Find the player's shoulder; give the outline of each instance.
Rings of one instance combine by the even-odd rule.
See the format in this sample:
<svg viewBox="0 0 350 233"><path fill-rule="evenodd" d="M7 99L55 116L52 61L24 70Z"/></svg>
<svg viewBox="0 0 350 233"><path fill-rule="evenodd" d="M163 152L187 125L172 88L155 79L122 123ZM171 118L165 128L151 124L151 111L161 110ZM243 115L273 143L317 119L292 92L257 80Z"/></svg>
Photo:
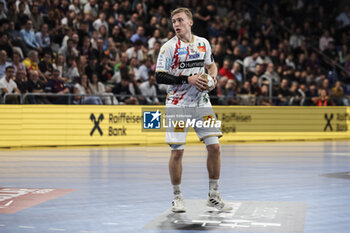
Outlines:
<svg viewBox="0 0 350 233"><path fill-rule="evenodd" d="M177 41L178 41L176 37L174 37L172 38L162 45L164 46L161 47L161 51L162 50L170 49L176 45Z"/></svg>
<svg viewBox="0 0 350 233"><path fill-rule="evenodd" d="M206 38L195 35L194 36L194 40L195 44L197 42L203 42L209 45L210 45L208 40Z"/></svg>

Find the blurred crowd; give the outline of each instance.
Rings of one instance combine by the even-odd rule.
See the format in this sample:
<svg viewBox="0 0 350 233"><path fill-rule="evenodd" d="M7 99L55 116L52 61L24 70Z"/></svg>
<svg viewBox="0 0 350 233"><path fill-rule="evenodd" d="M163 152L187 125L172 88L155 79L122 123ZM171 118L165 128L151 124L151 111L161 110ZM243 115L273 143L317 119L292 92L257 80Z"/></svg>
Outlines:
<svg viewBox="0 0 350 233"><path fill-rule="evenodd" d="M19 94L6 97L6 103L19 103L18 95L27 95L25 103L82 104L160 104L164 102L167 86L157 84L154 75L155 65L161 46L174 35L169 16L171 11L177 7L188 7L192 11L194 18L193 33L208 39L211 44L214 58L219 71L217 88L210 93L213 104L230 105L303 105L312 106L349 105L350 83L350 8L345 1L316 0L246 1L240 0L234 1L144 0L112 0L108 1L88 0L0 0L0 91L2 98L7 93ZM27 93L50 93L59 94L54 96L32 95ZM76 94L69 98L68 93Z"/></svg>

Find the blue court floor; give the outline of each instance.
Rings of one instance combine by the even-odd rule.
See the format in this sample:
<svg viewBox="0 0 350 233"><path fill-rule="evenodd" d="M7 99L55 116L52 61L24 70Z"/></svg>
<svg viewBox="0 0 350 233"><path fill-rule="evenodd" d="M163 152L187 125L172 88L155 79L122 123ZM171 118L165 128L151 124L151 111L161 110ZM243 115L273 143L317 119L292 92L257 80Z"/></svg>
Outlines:
<svg viewBox="0 0 350 233"><path fill-rule="evenodd" d="M121 232L125 233L186 232L203 232L198 230L156 230L142 229L149 223L170 208L172 197L172 188L170 184L167 165L170 151L166 145L156 147L108 147L61 149L19 150L0 151L0 187L17 188L64 189L75 189L75 191L25 209L13 214L0 214L0 233L43 233L58 232L87 233L91 232L104 233ZM246 143L242 144L222 145L222 168L219 188L223 199L233 201L290 202L307 203L304 233L350 233L350 141L332 141L325 142ZM203 145L186 146L183 167L182 191L185 199L205 200L208 192L208 181L206 169L206 152ZM236 229L231 232L240 232Z"/></svg>

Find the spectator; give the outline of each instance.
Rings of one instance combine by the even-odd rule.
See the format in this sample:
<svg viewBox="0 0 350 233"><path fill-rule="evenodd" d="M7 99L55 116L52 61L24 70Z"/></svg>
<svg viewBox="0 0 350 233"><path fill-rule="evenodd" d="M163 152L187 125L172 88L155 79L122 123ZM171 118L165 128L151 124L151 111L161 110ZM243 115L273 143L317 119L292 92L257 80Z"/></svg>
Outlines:
<svg viewBox="0 0 350 233"><path fill-rule="evenodd" d="M153 105L158 105L160 104L158 99L157 97L157 93L155 85L156 82L155 75L154 71L150 71L148 74L149 78L148 77L148 81L143 82L140 86L140 90L142 95L144 96L146 100L146 104Z"/></svg>
<svg viewBox="0 0 350 233"><path fill-rule="evenodd" d="M261 90L261 94L259 96L258 101L258 105L267 106L272 106L273 104L272 100L269 97L269 90L267 85L262 85Z"/></svg>
<svg viewBox="0 0 350 233"><path fill-rule="evenodd" d="M48 80L48 81L45 87L45 92L56 94L55 96L49 98L50 102L51 102L54 104L66 104L68 103L68 99L66 95L64 95L70 93L70 91L69 89L61 79L59 70L55 69L56 70L53 70L52 78Z"/></svg>
<svg viewBox="0 0 350 233"><path fill-rule="evenodd" d="M225 92L224 104L227 105L237 105L239 103L237 98L237 94L236 91L237 85L235 81L236 80L228 80L226 85L224 94Z"/></svg>
<svg viewBox="0 0 350 233"><path fill-rule="evenodd" d="M230 79L234 79L234 76L231 71L230 66L231 68L230 60L226 59L225 59L223 63L223 66L220 68L219 73L222 76L226 76L230 81Z"/></svg>
<svg viewBox="0 0 350 233"><path fill-rule="evenodd" d="M17 87L19 90L21 94L25 94L26 93L28 88L27 87L27 78L26 74L23 70L19 70L16 74L15 76L15 80L14 80L16 83Z"/></svg>
<svg viewBox="0 0 350 233"><path fill-rule="evenodd" d="M72 39L68 39L67 44L67 45L60 48L58 52L59 54L63 54L65 58L70 57L78 57L79 54L76 48L76 44L74 40Z"/></svg>
<svg viewBox="0 0 350 233"><path fill-rule="evenodd" d="M112 95L111 90L111 88L107 88L102 82L98 81L98 77L96 73L92 74L92 79L90 84L89 84L92 94L106 95L102 97L101 98L105 105L118 104L118 101L114 96L107 96L109 92Z"/></svg>
<svg viewBox="0 0 350 233"><path fill-rule="evenodd" d="M258 76L254 75L251 79L250 84L251 89L251 93L254 95L259 96L261 92L261 89L259 85L259 80Z"/></svg>
<svg viewBox="0 0 350 233"><path fill-rule="evenodd" d="M136 33L132 35L131 39L130 40L134 43L138 40L139 40L144 44L148 43L147 42L147 38L143 35L145 34L145 30L143 26L138 26L137 29Z"/></svg>
<svg viewBox="0 0 350 233"><path fill-rule="evenodd" d="M243 85L240 90L240 94L249 95L251 95L252 94L251 89L250 83L249 81L245 81Z"/></svg>
<svg viewBox="0 0 350 233"><path fill-rule="evenodd" d="M159 29L155 29L153 33L153 35L148 41L148 49L153 49L154 45L156 42L161 40L161 36L160 31Z"/></svg>
<svg viewBox="0 0 350 233"><path fill-rule="evenodd" d="M234 62L231 72L233 74L234 78L238 83L242 83L244 81L243 78L243 77L240 71L240 64L236 62Z"/></svg>
<svg viewBox="0 0 350 233"><path fill-rule="evenodd" d="M130 82L128 79L124 79L122 78L120 83L117 83L113 89L112 90L113 93L118 96L117 98L120 104L134 104L134 105L139 103L137 99L133 96L132 95L131 91L129 86Z"/></svg>
<svg viewBox="0 0 350 233"><path fill-rule="evenodd" d="M20 90L17 87L17 85L13 79L14 77L14 67L10 65L11 66L7 66L5 72L5 77L1 79L0 80L0 94L2 98L5 94L15 93L18 94L21 94ZM19 103L17 96L10 96L6 98L6 103Z"/></svg>
<svg viewBox="0 0 350 233"><path fill-rule="evenodd" d="M48 26L47 24L43 24L41 28L41 31L36 33L36 40L41 48L45 49L50 50L51 42L50 36L48 32Z"/></svg>
<svg viewBox="0 0 350 233"><path fill-rule="evenodd" d="M39 73L36 71L30 71L29 74L29 79L26 84L27 85L27 89L29 93L44 93L45 87L45 85L40 81L39 77ZM29 102L29 103L34 104L50 104L50 103L45 96L28 96Z"/></svg>
<svg viewBox="0 0 350 233"><path fill-rule="evenodd" d="M330 38L329 32L328 30L324 30L323 35L320 39L319 42L319 48L322 52L323 51L327 48L329 43L334 41L334 40L331 36Z"/></svg>
<svg viewBox="0 0 350 233"><path fill-rule="evenodd" d="M7 34L5 32L0 34L0 51L2 50L6 51L7 56L11 58L13 57L13 50L10 43L9 43Z"/></svg>
<svg viewBox="0 0 350 233"><path fill-rule="evenodd" d="M43 24L43 18L39 11L39 7L37 2L34 2L34 3L31 10L30 19L32 20L33 26L33 30L35 31L39 31Z"/></svg>
<svg viewBox="0 0 350 233"><path fill-rule="evenodd" d="M327 96L327 91L324 89L320 89L319 92L319 97L318 97L316 105L319 106L327 106L332 105L330 101L328 94Z"/></svg>
<svg viewBox="0 0 350 233"><path fill-rule="evenodd" d="M35 37L34 30L33 32L32 25L32 20L27 20L27 21L24 28L20 31L22 37L28 50L33 49L37 49L35 50L41 51L41 50L40 46Z"/></svg>
<svg viewBox="0 0 350 233"><path fill-rule="evenodd" d="M228 82L228 78L224 76L224 77L219 78L218 81L216 88L217 92L218 101L220 105L222 105L226 104L226 98L225 93L226 95L225 91L227 82Z"/></svg>
<svg viewBox="0 0 350 233"><path fill-rule="evenodd" d="M28 57L23 60L22 62L25 66L27 70L32 70L39 71L39 67L37 61L38 63L38 52L34 50L32 50L28 53Z"/></svg>
<svg viewBox="0 0 350 233"><path fill-rule="evenodd" d="M309 89L306 93L306 98L307 96L308 100L306 104L306 105L310 106L314 106L317 105L318 99L318 91L315 84L313 83L311 83L309 87Z"/></svg>
<svg viewBox="0 0 350 233"><path fill-rule="evenodd" d="M272 80L272 85L277 86L278 86L280 82L280 78L277 72L275 71L274 64L272 62L267 65L267 69L264 75L268 77Z"/></svg>
<svg viewBox="0 0 350 233"><path fill-rule="evenodd" d="M126 55L127 53L128 59L134 58L132 57L139 59L137 60L142 61L144 57L144 55L142 49L142 41L138 40L136 42L135 40L134 46L129 48L129 49L126 50Z"/></svg>
<svg viewBox="0 0 350 233"><path fill-rule="evenodd" d="M92 16L92 18L97 18L99 10L99 7L97 3L96 4L96 0L89 0L89 2L84 5L84 14L87 15L87 14Z"/></svg>
<svg viewBox="0 0 350 233"><path fill-rule="evenodd" d="M294 34L293 33L289 40L289 45L293 48L291 49L296 49L300 47L301 47L302 43L305 39L305 38L301 33L301 28L299 27L297 28L296 29L296 30Z"/></svg>
<svg viewBox="0 0 350 233"><path fill-rule="evenodd" d="M11 64L11 63L7 61L8 59L7 54L5 50L0 50L0 80L4 78L6 74L6 67L7 67L13 64Z"/></svg>
<svg viewBox="0 0 350 233"><path fill-rule="evenodd" d="M159 41L155 41L154 44L153 48L148 51L147 56L151 57L152 63L155 64L156 64L159 53L160 52L161 44Z"/></svg>
<svg viewBox="0 0 350 233"><path fill-rule="evenodd" d="M286 79L282 79L280 86L280 89L279 87L277 95L278 97L278 105L282 106L286 106L289 105L289 101L291 94L288 87L288 80Z"/></svg>
<svg viewBox="0 0 350 233"><path fill-rule="evenodd" d="M341 106L348 106L350 105L349 98L345 95L343 87L341 86L341 82L339 81L337 81L332 89L331 93L331 97L334 101L336 105Z"/></svg>
<svg viewBox="0 0 350 233"><path fill-rule="evenodd" d="M108 28L108 24L106 20L106 16L105 12L100 12L99 14L99 18L97 19L93 22L93 26L95 30L99 31L99 30L102 25L105 26L105 27L108 32L109 26Z"/></svg>
<svg viewBox="0 0 350 233"><path fill-rule="evenodd" d="M92 92L89 86L88 78L87 75L82 75L78 80L74 87L74 94L75 94L73 103L78 104L84 104L97 105L101 105L103 104L101 100L98 96L88 96L93 93Z"/></svg>
<svg viewBox="0 0 350 233"><path fill-rule="evenodd" d="M133 13L129 21L126 22L125 26L131 30L133 32L135 32L137 30L138 24L137 26L137 21L139 16L138 13Z"/></svg>
<svg viewBox="0 0 350 233"><path fill-rule="evenodd" d="M257 59L259 55L259 53L258 52L254 52L251 56L247 56L244 60L244 67L247 71L248 72L255 72L255 68L257 63Z"/></svg>
<svg viewBox="0 0 350 233"><path fill-rule="evenodd" d="M48 79L49 79L49 75L51 75L53 71L54 68L52 64L52 56L50 52L48 51L47 50L44 54L43 59L39 64L39 68L41 73Z"/></svg>
<svg viewBox="0 0 350 233"><path fill-rule="evenodd" d="M23 71L26 75L26 69L25 65L21 62L21 56L19 52L18 51L14 51L13 56L12 62L15 69L15 76L19 70Z"/></svg>
<svg viewBox="0 0 350 233"><path fill-rule="evenodd" d="M63 80L67 83L71 83L75 80L73 79L80 76L80 75L78 71L77 65L76 61L74 57L67 57L67 59L66 66L64 66L64 70L62 76L64 77Z"/></svg>

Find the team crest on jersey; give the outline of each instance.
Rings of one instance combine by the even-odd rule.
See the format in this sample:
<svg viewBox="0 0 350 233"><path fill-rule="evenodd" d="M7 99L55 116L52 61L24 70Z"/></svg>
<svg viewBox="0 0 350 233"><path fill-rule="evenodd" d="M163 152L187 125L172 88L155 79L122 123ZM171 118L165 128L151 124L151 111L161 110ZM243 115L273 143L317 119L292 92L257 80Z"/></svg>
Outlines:
<svg viewBox="0 0 350 233"><path fill-rule="evenodd" d="M204 41L203 43L198 43L198 46L197 47L200 52L206 52L206 49Z"/></svg>
<svg viewBox="0 0 350 233"><path fill-rule="evenodd" d="M187 49L183 47L184 48L178 48L177 51L178 55L187 55L188 53Z"/></svg>

